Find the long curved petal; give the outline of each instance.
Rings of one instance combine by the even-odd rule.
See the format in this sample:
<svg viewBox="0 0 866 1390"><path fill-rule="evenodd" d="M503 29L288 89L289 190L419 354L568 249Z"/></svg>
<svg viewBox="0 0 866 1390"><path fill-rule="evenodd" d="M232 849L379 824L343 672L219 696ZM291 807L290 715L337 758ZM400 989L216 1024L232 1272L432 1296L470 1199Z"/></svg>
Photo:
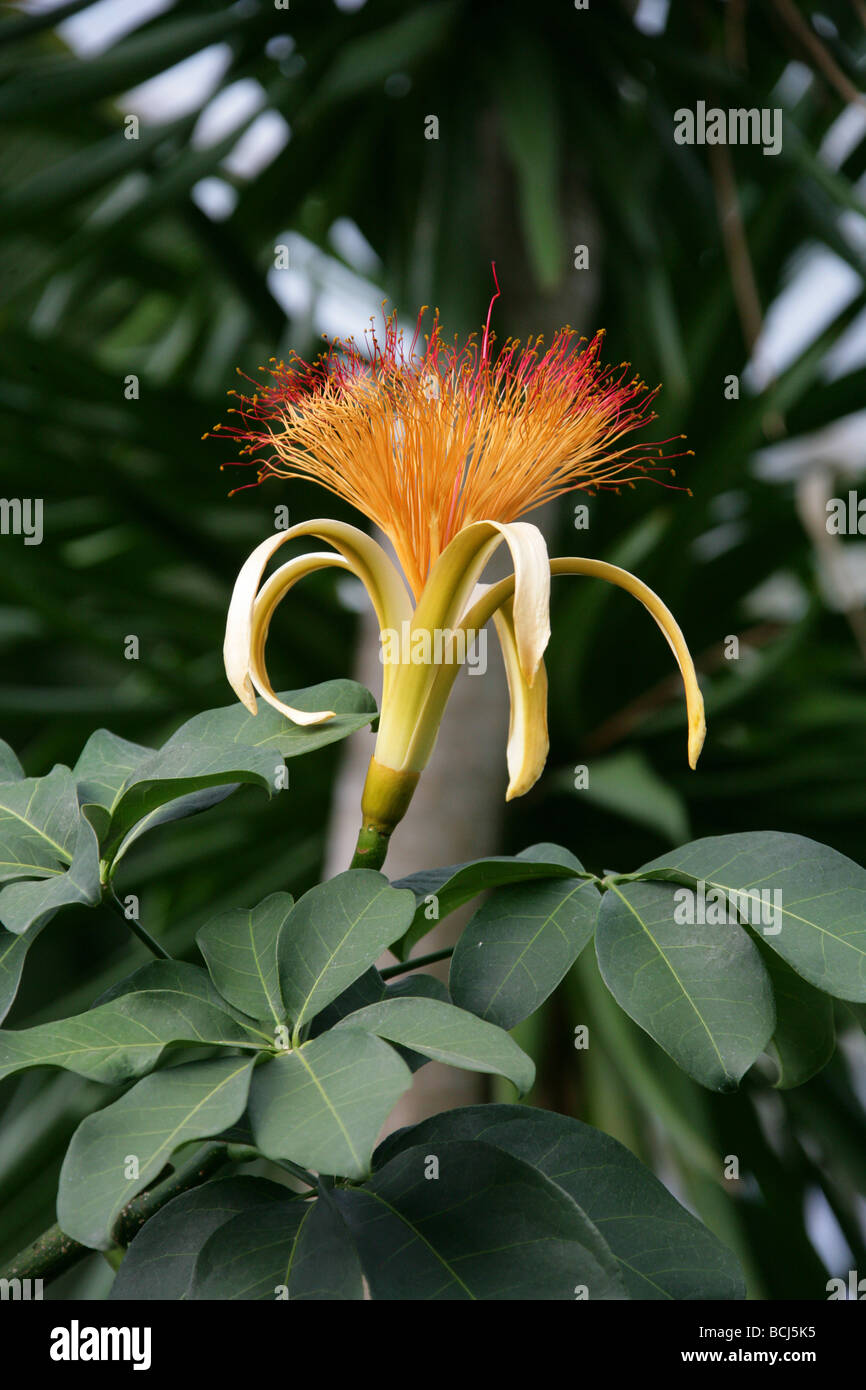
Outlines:
<svg viewBox="0 0 866 1390"><path fill-rule="evenodd" d="M400 631L402 622L411 620L412 608L404 582L383 548L358 528L345 523L323 518L302 523L269 537L254 549L242 567L236 580L228 612L223 652L227 679L241 702L255 715L257 708L254 686L250 676L253 618L256 597L264 570L276 550L287 541L305 535L313 535L328 542L345 559L367 588L381 628L393 627ZM306 724L317 723L334 716L330 711L307 713L296 711L304 717L294 721ZM385 686L391 681L387 665L384 675Z"/></svg>
<svg viewBox="0 0 866 1390"><path fill-rule="evenodd" d="M550 564L545 540L539 528L528 522L503 523L490 520L483 520L467 526L455 536L432 567L416 610L413 626L449 628L460 618L491 555L503 540L508 544L514 568L514 619L518 653L524 675L531 684L550 637L549 610L550 584Z"/></svg>
<svg viewBox="0 0 866 1390"><path fill-rule="evenodd" d="M523 677L531 687L550 636L549 615L550 569L544 536L532 523L481 521L465 527L447 546L430 571L412 621L412 633L420 629L444 632L457 628L478 580L491 555L504 540L510 551L515 568L510 580L514 597L514 623L516 650ZM384 700L375 756L385 767L422 769L433 746L446 701L457 669L413 664L400 672L400 699L387 706Z"/></svg>
<svg viewBox="0 0 866 1390"><path fill-rule="evenodd" d="M509 599L496 610L493 616L501 646L510 698L510 714L507 747L507 764L510 778L505 800L510 800L526 793L536 782L544 769L549 749L547 718L548 683L544 661L540 662L531 686L527 681L519 659L513 613L513 601Z"/></svg>
<svg viewBox="0 0 866 1390"><path fill-rule="evenodd" d="M689 650L678 624L664 603L647 585L626 570L603 561L576 557L556 557L549 562L552 575L567 574L601 578L624 589L638 599L650 613L663 633L676 659L683 681L686 696L688 723L688 759L691 769L695 768L702 748L706 732L704 704ZM462 626L474 630L485 624L513 592L513 579L509 577L494 584L469 607L463 618Z"/></svg>
<svg viewBox="0 0 866 1390"><path fill-rule="evenodd" d="M335 716L333 710L310 713L298 710L280 701L273 689L267 671L265 659L265 646L272 616L280 602L299 579L322 568L331 567L340 568L351 572L353 568L344 556L332 551L309 553L292 559L270 576L255 599L252 622L249 658L249 676L256 691L275 708L296 723L309 725L321 723Z"/></svg>

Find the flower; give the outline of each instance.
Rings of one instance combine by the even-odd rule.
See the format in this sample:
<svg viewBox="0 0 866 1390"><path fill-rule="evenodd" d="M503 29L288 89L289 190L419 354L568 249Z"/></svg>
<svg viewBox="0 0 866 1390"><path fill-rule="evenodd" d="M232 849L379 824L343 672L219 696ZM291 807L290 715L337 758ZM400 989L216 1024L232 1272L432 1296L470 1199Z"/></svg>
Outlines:
<svg viewBox="0 0 866 1390"><path fill-rule="evenodd" d="M381 863L381 847L407 808L420 773L430 757L459 661L413 658L415 651L443 651L442 634L460 650L493 618L503 653L512 706L507 745L508 799L524 794L539 777L547 757L547 684L543 656L550 635L548 598L552 573L601 577L638 597L661 627L678 662L687 695L689 764L695 767L705 734L703 703L686 643L671 613L647 586L623 569L591 558L550 558L541 531L519 517L569 490L620 487L670 465L660 446L627 444L626 435L655 418L651 408L655 394L623 364L613 369L601 363L602 332L588 342L566 326L545 349L541 338L522 345L509 339L494 358L489 311L481 342L446 345L437 319L419 348L422 311L408 347L393 315L386 318L384 342L371 330L364 353L352 341L334 341L318 361L271 362L261 387L238 398L231 424L216 428L240 445L241 464L256 467L256 484L271 476L313 479L351 504L381 528L394 547L399 569L375 540L354 526L327 518L305 522L269 537L253 551L238 575L228 614L224 654L228 682L253 714L257 693L298 724L313 724L333 718L333 711L303 712L284 705L272 690L265 663L266 638L274 609L301 577L329 565L355 574L368 590L383 636L383 691L378 735L364 793L362 841ZM292 558L261 584L267 563L284 542L312 535L334 547ZM504 540L511 554L513 574L491 586L479 583L490 557ZM384 634L408 633L409 643L385 643Z"/></svg>

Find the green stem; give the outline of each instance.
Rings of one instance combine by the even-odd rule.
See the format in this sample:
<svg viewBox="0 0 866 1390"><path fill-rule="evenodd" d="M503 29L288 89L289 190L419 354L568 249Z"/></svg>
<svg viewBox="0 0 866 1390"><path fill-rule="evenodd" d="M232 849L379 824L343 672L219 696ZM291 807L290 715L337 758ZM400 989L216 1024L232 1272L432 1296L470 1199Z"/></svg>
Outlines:
<svg viewBox="0 0 866 1390"><path fill-rule="evenodd" d="M143 1224L174 1197L201 1184L216 1173L227 1161L226 1145L219 1143L205 1146L187 1164L181 1164L165 1182L133 1199L121 1212L114 1227L113 1235L118 1247L126 1247ZM17 1255L5 1272L4 1278L42 1278L53 1279L95 1252L69 1237L55 1224ZM112 1250L112 1263L119 1258L119 1251Z"/></svg>
<svg viewBox="0 0 866 1390"><path fill-rule="evenodd" d="M363 824L360 831L354 855L350 865L352 869L361 868L380 869L385 861L389 843L390 833L386 833L374 825Z"/></svg>
<svg viewBox="0 0 866 1390"><path fill-rule="evenodd" d="M135 936L158 958L166 960L173 960L172 956L135 918L129 917L114 888L110 886L108 901L121 916Z"/></svg>
<svg viewBox="0 0 866 1390"><path fill-rule="evenodd" d="M5 1273L5 1278L55 1278L93 1252L64 1234L56 1223L15 1257Z"/></svg>
<svg viewBox="0 0 866 1390"><path fill-rule="evenodd" d="M317 1185L317 1178L306 1169L292 1161L283 1159L276 1161L276 1165L290 1173L300 1181L310 1188L315 1189Z"/></svg>
<svg viewBox="0 0 866 1390"><path fill-rule="evenodd" d="M409 961L386 967L379 972L382 979L386 980L402 974L451 957L455 946L449 946L416 958Z"/></svg>

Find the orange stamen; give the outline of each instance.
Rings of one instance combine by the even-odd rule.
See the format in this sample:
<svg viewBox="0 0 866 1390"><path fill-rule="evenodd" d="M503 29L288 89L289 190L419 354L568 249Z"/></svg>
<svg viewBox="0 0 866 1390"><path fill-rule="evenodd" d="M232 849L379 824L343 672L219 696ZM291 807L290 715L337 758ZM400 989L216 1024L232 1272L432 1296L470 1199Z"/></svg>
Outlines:
<svg viewBox="0 0 866 1390"><path fill-rule="evenodd" d="M414 593L419 595L432 564L454 535L471 522L484 519L510 521L573 489L617 488L666 469L665 444L624 444L625 436L656 418L651 407L660 387L651 390L622 363L613 368L600 362L603 329L588 342L567 327L558 331L547 349L540 338L525 343L509 339L493 358L490 327L493 304L501 293L493 264L495 286L479 350L474 340L446 345L436 313L424 348L417 353L421 316L408 348L393 314L386 316L382 341L371 326L365 353L351 341L335 340L313 364L291 352L288 363L271 361L250 397L238 394L232 423L222 426L218 437L238 440L242 462L257 469L257 483L270 476L313 479L357 508L388 534Z"/></svg>

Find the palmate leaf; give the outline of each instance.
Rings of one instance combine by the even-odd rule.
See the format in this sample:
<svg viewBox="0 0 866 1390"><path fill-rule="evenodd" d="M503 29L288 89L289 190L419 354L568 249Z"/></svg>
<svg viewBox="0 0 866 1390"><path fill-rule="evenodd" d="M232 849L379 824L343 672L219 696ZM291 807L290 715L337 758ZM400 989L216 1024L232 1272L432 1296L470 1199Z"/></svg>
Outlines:
<svg viewBox="0 0 866 1390"><path fill-rule="evenodd" d="M271 1019L275 1025L282 1023L287 1016L280 992L277 948L281 931L293 907L291 894L280 892L271 895L253 909L234 909L210 920L197 934L196 941L206 961L210 975L223 997L244 1013L258 1020Z"/></svg>
<svg viewBox="0 0 866 1390"><path fill-rule="evenodd" d="M94 829L84 814L79 813L74 828L74 846L68 867L61 873L44 878L24 879L6 883L0 891L0 923L8 932L16 934L31 933L45 925L61 907L76 904L95 906L101 901L102 891L98 842Z"/></svg>
<svg viewBox="0 0 866 1390"><path fill-rule="evenodd" d="M620 1142L577 1120L549 1112L519 1106L487 1105L466 1107L430 1118L388 1137L373 1156L377 1172L409 1146L416 1152L438 1153L441 1142L479 1140L515 1155L562 1188L591 1220L617 1260L629 1297L640 1299L731 1299L744 1297L743 1280L732 1253L670 1195L662 1184Z"/></svg>
<svg viewBox="0 0 866 1390"><path fill-rule="evenodd" d="M193 1062L143 1078L119 1100L87 1118L77 1128L62 1164L56 1217L65 1234L94 1249L110 1248L115 1219L130 1200L160 1173L176 1148L189 1141L218 1134L236 1122L245 1109L253 1063L252 1059L231 1057Z"/></svg>
<svg viewBox="0 0 866 1390"><path fill-rule="evenodd" d="M137 825L169 803L214 788L246 782L256 783L271 794L279 784L279 774L285 759L302 755L343 738L370 723L376 714L376 705L368 691L350 680L337 680L285 695L301 710L334 709L336 718L316 726L297 726L264 702L255 717L238 703L195 716L172 735L159 751L138 764L118 789L109 807L110 825L104 836L103 855L110 858L123 851Z"/></svg>
<svg viewBox="0 0 866 1390"><path fill-rule="evenodd" d="M314 1037L331 1028L338 1022L349 1014L372 1003L377 1003L386 997L386 985L375 966L371 966L313 1018L310 1024L309 1036Z"/></svg>
<svg viewBox="0 0 866 1390"><path fill-rule="evenodd" d="M629 877L668 880L687 885L703 884L727 894L769 893L767 903L780 930L761 928L763 939L802 977L817 988L844 1000L866 1001L866 869L835 850L799 835L767 831L712 837L695 841L650 861Z"/></svg>
<svg viewBox="0 0 866 1390"><path fill-rule="evenodd" d="M190 1297L194 1299L254 1300L361 1301L364 1295L361 1265L355 1245L335 1204L326 1192L313 1202L287 1201L240 1213L213 1233L197 1255Z"/></svg>
<svg viewBox="0 0 866 1390"><path fill-rule="evenodd" d="M416 996L389 999L363 1008L349 1015L335 1026L334 1034L344 1029L360 1029L421 1053L425 1056L458 1068L502 1075L510 1079L522 1095L532 1088L535 1076L534 1064L503 1029L481 1020L469 1012L437 999Z"/></svg>
<svg viewBox="0 0 866 1390"><path fill-rule="evenodd" d="M403 1147L360 1188L335 1191L334 1198L357 1245L374 1300L572 1300L579 1296L593 1301L628 1298L618 1264L598 1230L566 1192L529 1163L488 1143L447 1139ZM438 1164L438 1176L430 1176L432 1158Z"/></svg>
<svg viewBox="0 0 866 1390"><path fill-rule="evenodd" d="M0 783L22 780L26 777L24 770L14 751L5 740L0 739Z"/></svg>
<svg viewBox="0 0 866 1390"><path fill-rule="evenodd" d="M127 991L81 1015L23 1030L0 1030L0 1078L34 1066L57 1066L100 1082L116 1084L138 1076L154 1067L169 1044L181 1042L200 1046L209 1045L232 1046L261 1050L269 1045L270 1037L240 1022L202 994L199 971L194 967L172 962L157 962L145 968Z"/></svg>
<svg viewBox="0 0 866 1390"><path fill-rule="evenodd" d="M122 738L105 729L99 729L90 736L72 770L77 795L100 839L104 840L110 827L112 810L125 783L132 779L139 765L157 756L154 749ZM161 808L163 819L191 813L199 806L184 807L189 798L182 798L177 802ZM127 838L127 845L152 825L160 814L158 810L139 823ZM218 787L195 795L220 799L235 789Z"/></svg>
<svg viewBox="0 0 866 1390"><path fill-rule="evenodd" d="M38 925L25 933L16 934L0 929L0 1023L4 1019L16 997L24 966L27 953L41 929Z"/></svg>
<svg viewBox="0 0 866 1390"><path fill-rule="evenodd" d="M338 1300L362 1298L361 1266L375 1299L551 1298L728 1299L743 1297L742 1280L732 1255L620 1144L585 1124L546 1112L501 1105L469 1107L440 1115L390 1136L376 1152L376 1174L363 1187L322 1194L315 1203L288 1198L285 1189L259 1180L235 1179L209 1184L170 1203L135 1237L113 1292L115 1298L183 1297L270 1301L279 1297Z"/></svg>
<svg viewBox="0 0 866 1390"><path fill-rule="evenodd" d="M69 769L59 766L43 778L21 778L0 784L0 880L43 877L62 874L71 862L80 818L73 777Z"/></svg>
<svg viewBox="0 0 866 1390"><path fill-rule="evenodd" d="M111 1300L182 1300L192 1296L193 1277L199 1255L212 1233L229 1225L237 1214L242 1212L249 1216L259 1210L270 1212L276 1207L286 1205L286 1188L262 1178L242 1176L214 1180L175 1197L149 1219L131 1241L109 1295Z"/></svg>
<svg viewBox="0 0 866 1390"><path fill-rule="evenodd" d="M6 880L0 891L0 1019L4 1019L16 996L28 950L58 908L72 903L95 904L101 899L98 846L94 831L77 806L75 775L62 765L43 778L28 778L11 748L0 740L0 881Z"/></svg>
<svg viewBox="0 0 866 1390"><path fill-rule="evenodd" d="M514 884L496 889L478 910L460 936L451 961L448 987L456 1005L508 1030L535 1011L554 990L592 936L601 901L599 890L590 879L550 879ZM578 860L563 849L561 859L578 873L585 872Z"/></svg>
<svg viewBox="0 0 866 1390"><path fill-rule="evenodd" d="M597 956L603 980L622 1008L663 1047L684 1071L704 1085L719 1091L734 1089L767 1044L776 1023L771 986L759 954L745 928L734 922L717 925L690 925L677 922L675 888L664 883L636 882L616 885L604 895L595 936Z"/></svg>
<svg viewBox="0 0 866 1390"><path fill-rule="evenodd" d="M295 904L281 931L278 952L282 999L297 1030L363 975L385 949L404 935L415 911L412 893L392 887L384 876L370 869L349 870L310 890Z"/></svg>
<svg viewBox="0 0 866 1390"><path fill-rule="evenodd" d="M418 972L384 984L380 996L372 1002L380 1003L384 1000L408 998L417 998L431 1000L446 1004L451 1002L447 987L439 978L431 974ZM431 1058L420 1051L394 1043L399 1054L413 1073L426 1065Z"/></svg>
<svg viewBox="0 0 866 1390"><path fill-rule="evenodd" d="M72 776L76 784L79 801L83 804L96 804L110 811L121 789L144 761L154 756L155 749L122 738L105 729L98 729L89 737L72 769Z"/></svg>
<svg viewBox="0 0 866 1390"><path fill-rule="evenodd" d="M559 846L547 844L532 845L514 857L494 856L417 873L395 882L394 887L411 889L416 899L416 909L411 926L404 937L394 948L400 960L407 960L415 944L435 926L436 922L485 890L530 879L549 878L572 878L584 871L575 867L578 861Z"/></svg>
<svg viewBox="0 0 866 1390"><path fill-rule="evenodd" d="M788 966L782 958L768 947L761 936L756 936L756 940L773 989L776 1017L776 1025L767 1049L779 1068L775 1084L779 1089L788 1089L805 1083L828 1063L835 1050L836 1040L833 999L810 985Z"/></svg>
<svg viewBox="0 0 866 1390"><path fill-rule="evenodd" d="M210 711L187 722L158 752L100 729L87 740L73 770L58 766L44 778L27 778L7 744L0 752L0 826L0 911L0 1021L15 999L27 950L41 929L61 907L76 904L96 906L103 898L101 859L115 861L148 829L207 808L231 793L241 781L254 781L271 793L284 758L298 756L336 740L370 723L377 710L371 695L353 681L333 681L295 693L292 697L300 708L333 707L337 713L332 722L309 730L296 726L265 705L254 719L238 705Z"/></svg>
<svg viewBox="0 0 866 1390"><path fill-rule="evenodd" d="M249 1114L256 1145L270 1159L288 1159L322 1172L353 1178L366 1177L375 1140L392 1107L411 1083L411 1072L393 1048L380 1039L359 1029L341 1026L257 1067L250 1092Z"/></svg>

